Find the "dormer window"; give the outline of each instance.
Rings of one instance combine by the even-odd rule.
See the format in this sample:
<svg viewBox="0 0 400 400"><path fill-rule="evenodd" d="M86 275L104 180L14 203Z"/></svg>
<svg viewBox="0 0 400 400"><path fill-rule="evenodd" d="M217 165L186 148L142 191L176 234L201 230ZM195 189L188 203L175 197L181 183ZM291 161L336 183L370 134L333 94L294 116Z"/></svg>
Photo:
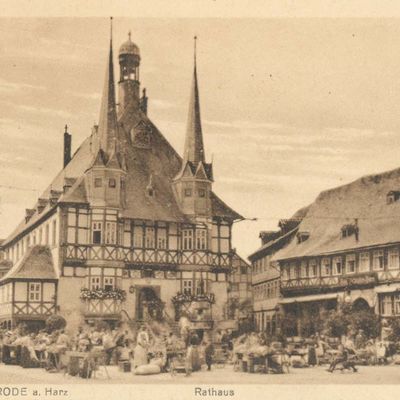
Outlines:
<svg viewBox="0 0 400 400"><path fill-rule="evenodd" d="M400 191L389 191L386 196L387 204L391 204L395 202L399 201L400 197Z"/></svg>
<svg viewBox="0 0 400 400"><path fill-rule="evenodd" d="M358 226L355 224L345 224L341 229L341 234L342 238L345 238L355 235L357 241L358 239Z"/></svg>
<svg viewBox="0 0 400 400"><path fill-rule="evenodd" d="M95 178L94 181L94 187L97 188L102 187L102 178Z"/></svg>
<svg viewBox="0 0 400 400"><path fill-rule="evenodd" d="M206 197L206 193L205 189L199 189L198 192L198 194L200 198L204 198Z"/></svg>
<svg viewBox="0 0 400 400"><path fill-rule="evenodd" d="M299 244L309 239L310 233L308 232L298 232L296 236L297 238L297 243Z"/></svg>
<svg viewBox="0 0 400 400"><path fill-rule="evenodd" d="M109 181L109 187L112 188L116 188L116 180L114 178L110 178Z"/></svg>

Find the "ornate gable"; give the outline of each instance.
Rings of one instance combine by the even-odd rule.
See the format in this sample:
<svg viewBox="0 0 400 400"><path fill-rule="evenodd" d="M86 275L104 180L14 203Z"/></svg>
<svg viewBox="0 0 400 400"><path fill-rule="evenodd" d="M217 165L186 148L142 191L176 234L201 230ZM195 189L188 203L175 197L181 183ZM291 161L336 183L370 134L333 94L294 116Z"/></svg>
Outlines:
<svg viewBox="0 0 400 400"><path fill-rule="evenodd" d="M151 146L151 141L152 129L145 121L141 120L137 125L132 128L130 134L133 147L149 149Z"/></svg>

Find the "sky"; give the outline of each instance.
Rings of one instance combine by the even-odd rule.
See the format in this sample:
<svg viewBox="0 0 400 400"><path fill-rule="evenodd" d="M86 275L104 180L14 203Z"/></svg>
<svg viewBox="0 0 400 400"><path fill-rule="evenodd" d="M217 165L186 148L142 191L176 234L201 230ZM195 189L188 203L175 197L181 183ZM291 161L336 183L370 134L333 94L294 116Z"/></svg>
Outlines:
<svg viewBox="0 0 400 400"><path fill-rule="evenodd" d="M117 50L130 31L141 52L141 86L146 87L149 98L149 116L178 152L182 155L193 66L193 36L197 34L197 61L204 140L207 161L213 161L215 178L214 190L227 204L246 217L259 220L234 223L233 245L244 258L260 246L259 231L276 229L279 219L288 218L300 208L310 204L321 191L350 182L364 175L400 167L400 19L201 19L115 18L113 35L116 79L118 74ZM62 166L62 144L64 125L68 123L75 151L98 119L109 41L109 22L107 18L63 18L11 19L1 18L0 27L0 237L6 237L36 200Z"/></svg>

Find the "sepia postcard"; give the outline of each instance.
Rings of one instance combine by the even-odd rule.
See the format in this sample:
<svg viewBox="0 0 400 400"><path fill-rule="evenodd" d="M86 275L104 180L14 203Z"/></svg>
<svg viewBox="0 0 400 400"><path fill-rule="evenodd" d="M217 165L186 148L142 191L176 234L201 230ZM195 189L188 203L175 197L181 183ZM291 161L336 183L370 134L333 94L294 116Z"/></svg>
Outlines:
<svg viewBox="0 0 400 400"><path fill-rule="evenodd" d="M362 11L336 2L331 16L318 2L304 7L288 2L239 6L228 1L156 3L112 3L106 7L92 2L54 5L21 1L20 7L7 5L0 17L0 398L55 399L121 398L200 399L231 398L391 398L397 395L400 373L400 19L369 1Z"/></svg>

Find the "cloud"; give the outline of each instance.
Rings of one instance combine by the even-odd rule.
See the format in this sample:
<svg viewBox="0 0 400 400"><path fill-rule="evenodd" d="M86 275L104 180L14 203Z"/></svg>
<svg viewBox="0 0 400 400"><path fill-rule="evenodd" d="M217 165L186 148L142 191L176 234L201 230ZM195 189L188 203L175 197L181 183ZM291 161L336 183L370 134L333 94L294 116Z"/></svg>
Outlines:
<svg viewBox="0 0 400 400"><path fill-rule="evenodd" d="M225 121L220 121L204 120L202 123L211 127L217 127L235 129L243 130L244 129L248 130L257 129L279 129L284 128L284 125L278 123L266 122L262 122L242 121L233 121L229 122Z"/></svg>
<svg viewBox="0 0 400 400"><path fill-rule="evenodd" d="M0 91L3 92L17 92L23 90L29 89L36 90L46 90L46 87L38 85L34 85L21 82L13 82L2 79L0 79Z"/></svg>
<svg viewBox="0 0 400 400"><path fill-rule="evenodd" d="M347 127L349 128L326 128L324 131L327 136L331 137L336 140L341 141L346 141L356 139L381 137L390 137L396 135L396 133L392 131L379 131L372 129L362 129Z"/></svg>
<svg viewBox="0 0 400 400"><path fill-rule="evenodd" d="M69 90L67 90L66 93L80 98L88 99L97 101L101 99L101 93L97 92L88 93L80 92Z"/></svg>
<svg viewBox="0 0 400 400"><path fill-rule="evenodd" d="M165 110L173 108L176 108L176 104L175 104L171 102L159 99L154 99L150 98L149 101L149 106L152 108Z"/></svg>
<svg viewBox="0 0 400 400"><path fill-rule="evenodd" d="M73 117L73 114L69 112L63 110L59 110L45 107L39 107L24 105L17 105L17 107L24 111L35 113L44 114L51 114L51 115L60 117L65 118L69 118Z"/></svg>

